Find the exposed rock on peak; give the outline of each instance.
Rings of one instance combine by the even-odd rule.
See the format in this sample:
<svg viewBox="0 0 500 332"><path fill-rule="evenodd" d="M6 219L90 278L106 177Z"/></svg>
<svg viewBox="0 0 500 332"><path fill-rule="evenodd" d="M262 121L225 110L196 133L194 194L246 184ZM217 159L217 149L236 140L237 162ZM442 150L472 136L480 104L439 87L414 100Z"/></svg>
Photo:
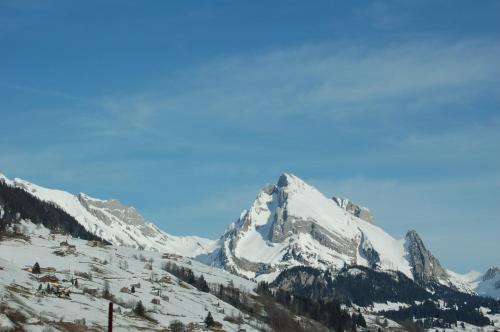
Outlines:
<svg viewBox="0 0 500 332"><path fill-rule="evenodd" d="M81 192L78 196L79 200L88 211L97 216L109 224L112 220L113 216L130 225L141 226L146 226L146 221L135 208L123 205L121 202L115 199L103 200L91 197Z"/></svg>
<svg viewBox="0 0 500 332"><path fill-rule="evenodd" d="M278 180L277 185L279 187L285 187L289 185L290 184L294 184L292 183L297 182L296 179L299 179L292 175L287 173L282 173L284 174L281 174Z"/></svg>
<svg viewBox="0 0 500 332"><path fill-rule="evenodd" d="M279 178L277 184L276 183L277 188L287 192L288 193L294 193L309 189L312 186L310 186L301 179L294 175L293 174L283 173Z"/></svg>
<svg viewBox="0 0 500 332"><path fill-rule="evenodd" d="M264 185L261 191L267 194L268 195L272 195L272 193L276 190L277 190L276 186L273 184L269 184Z"/></svg>
<svg viewBox="0 0 500 332"><path fill-rule="evenodd" d="M335 196L332 198L337 205L351 214L365 221L372 223L374 222L374 218L371 212L368 208L364 207L353 202L346 198L336 197Z"/></svg>
<svg viewBox="0 0 500 332"><path fill-rule="evenodd" d="M488 269L482 277L483 281L487 281L497 277L500 277L500 268L498 267L492 267Z"/></svg>
<svg viewBox="0 0 500 332"><path fill-rule="evenodd" d="M425 246L418 233L414 230L411 230L407 232L405 239L405 246L410 264L412 268L413 275L417 283L424 285L430 282L437 282L448 279L449 277L447 273L442 267L438 259L434 257L430 251Z"/></svg>

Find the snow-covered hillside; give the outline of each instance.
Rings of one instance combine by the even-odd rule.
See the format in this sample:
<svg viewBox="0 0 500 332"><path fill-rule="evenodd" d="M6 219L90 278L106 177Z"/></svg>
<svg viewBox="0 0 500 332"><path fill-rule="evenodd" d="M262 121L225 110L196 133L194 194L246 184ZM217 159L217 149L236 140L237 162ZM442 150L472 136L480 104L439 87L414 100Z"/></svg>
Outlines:
<svg viewBox="0 0 500 332"><path fill-rule="evenodd" d="M85 194L74 195L64 191L45 188L21 179L10 180L0 173L0 181L4 181L8 184L25 190L41 200L55 204L72 216L88 231L108 241L112 244L159 251L176 253L180 255L191 257L213 251L216 245L216 241L204 238L193 236L180 237L171 235L161 230L152 223L146 221L135 208L125 206L117 200L103 200L91 197Z"/></svg>
<svg viewBox="0 0 500 332"><path fill-rule="evenodd" d="M456 283L461 283L465 285L473 291L479 295L492 297L500 300L500 267L492 267L483 274L476 271L472 271L466 274L458 274L451 271L448 271L450 275L454 278Z"/></svg>
<svg viewBox="0 0 500 332"><path fill-rule="evenodd" d="M15 324L21 324L26 331L41 331L48 326L61 330L92 330L99 331L104 330L107 324L107 311L109 301L101 296L107 286L114 299L115 306L114 331L144 330L153 331L164 331L174 319L183 323L201 326L209 311L215 320L222 323L225 331L238 331L238 324L229 322L225 317L243 315L239 310L208 293L203 292L184 282L162 269L162 263L171 262L190 268L197 276L203 275L209 284L214 283L225 285L231 283L243 291L252 292L256 283L235 276L223 270L216 269L179 256L116 246L99 247L85 241L61 235L50 235L46 228L22 221L22 230L30 238L5 238L0 241L0 292L2 311L19 318ZM142 318L132 313L132 309L139 300L145 305L148 319ZM240 327L254 332L256 323L248 316ZM40 264L42 274L37 275L29 272L36 261ZM8 324L7 317L3 315L4 324ZM46 291L49 283L53 291ZM134 293L130 292L134 284ZM64 296L69 290L69 296Z"/></svg>

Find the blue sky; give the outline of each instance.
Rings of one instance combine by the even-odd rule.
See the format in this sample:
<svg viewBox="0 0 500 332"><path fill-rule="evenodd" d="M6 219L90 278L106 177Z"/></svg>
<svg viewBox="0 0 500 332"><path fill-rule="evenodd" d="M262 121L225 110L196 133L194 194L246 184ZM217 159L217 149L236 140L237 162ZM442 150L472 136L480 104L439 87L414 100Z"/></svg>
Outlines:
<svg viewBox="0 0 500 332"><path fill-rule="evenodd" d="M408 229L416 229L445 266L461 272L500 264L500 67L500 1L391 1L377 2L325 1L153 1L146 3L142 1L0 1L0 172L44 185L103 198L113 197L138 208L147 218L172 234L197 234L214 238L248 206L264 183L276 181L281 172L291 172L320 188L325 194L347 196L373 209L377 223L396 237L403 236Z"/></svg>

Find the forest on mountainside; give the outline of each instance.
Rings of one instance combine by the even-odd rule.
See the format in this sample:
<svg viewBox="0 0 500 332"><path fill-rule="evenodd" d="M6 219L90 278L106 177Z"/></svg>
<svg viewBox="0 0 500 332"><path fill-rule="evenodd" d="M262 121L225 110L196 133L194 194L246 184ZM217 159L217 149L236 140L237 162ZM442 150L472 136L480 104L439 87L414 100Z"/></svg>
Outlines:
<svg viewBox="0 0 500 332"><path fill-rule="evenodd" d="M96 240L108 244L110 243L86 230L76 219L60 208L52 203L40 200L23 189L11 186L4 181L0 181L0 233L5 233L11 224L15 230L20 220L28 220L35 224L44 226L52 231L66 234L86 240Z"/></svg>

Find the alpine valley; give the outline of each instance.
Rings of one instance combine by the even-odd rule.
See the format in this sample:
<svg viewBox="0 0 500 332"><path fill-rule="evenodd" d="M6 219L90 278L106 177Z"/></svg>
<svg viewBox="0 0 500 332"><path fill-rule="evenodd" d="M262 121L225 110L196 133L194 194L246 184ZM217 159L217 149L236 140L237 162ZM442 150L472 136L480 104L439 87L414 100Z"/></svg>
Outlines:
<svg viewBox="0 0 500 332"><path fill-rule="evenodd" d="M193 236L182 237L170 235L144 219L135 208L126 206L114 199L104 200L42 187L21 179L10 179L0 174L0 331L106 331L108 302L114 302L114 331L195 331L199 330L228 331L448 331L465 330L496 331L500 325L500 268L494 266L484 273L472 272L463 275L446 269L430 251L416 231L410 229L402 239L396 239L381 228L369 209L346 198L328 197L294 175L284 173L275 184L265 184L249 208L216 240Z"/></svg>

